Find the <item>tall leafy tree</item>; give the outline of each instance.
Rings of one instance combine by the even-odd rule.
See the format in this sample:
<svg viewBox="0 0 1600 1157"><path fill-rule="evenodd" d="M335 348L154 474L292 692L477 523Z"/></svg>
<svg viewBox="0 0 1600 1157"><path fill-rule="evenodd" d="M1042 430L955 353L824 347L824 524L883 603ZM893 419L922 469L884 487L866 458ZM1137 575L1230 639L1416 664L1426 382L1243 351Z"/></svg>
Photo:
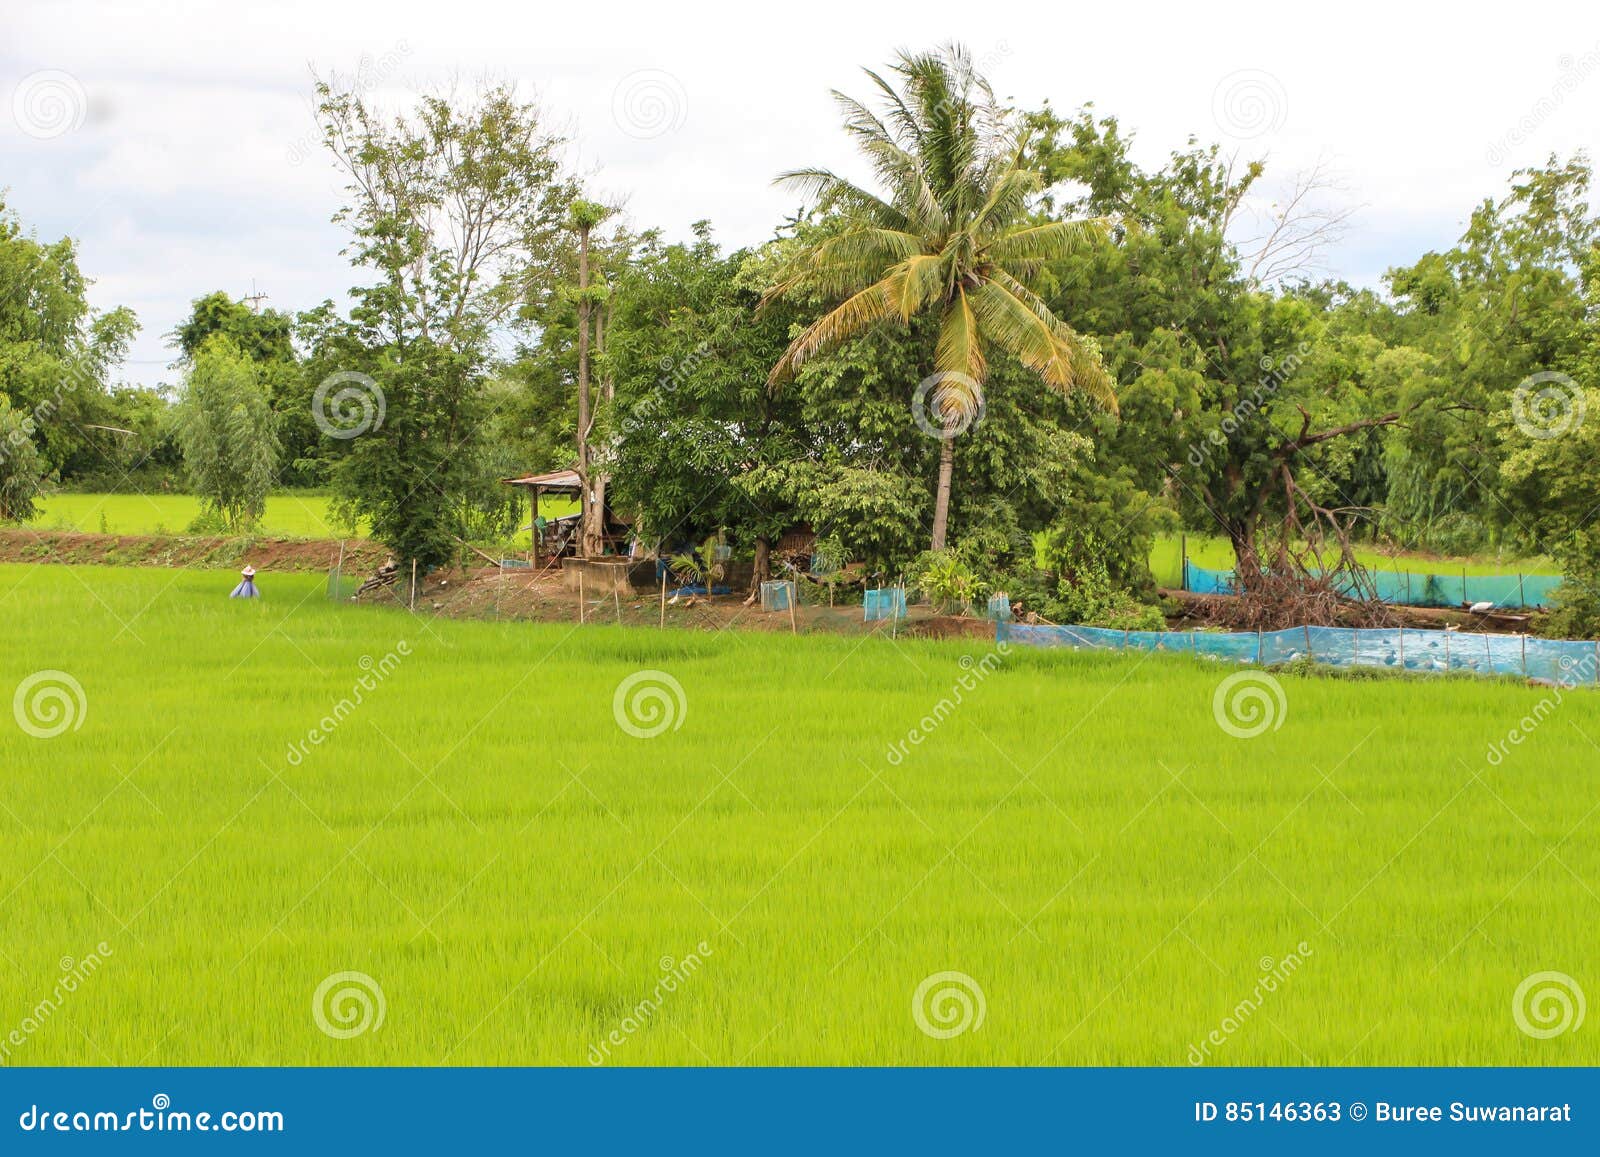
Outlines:
<svg viewBox="0 0 1600 1157"><path fill-rule="evenodd" d="M499 338L516 327L524 311L553 292L552 262L575 190L563 167L563 139L546 127L543 111L502 84L463 97L425 95L409 113L391 117L370 104L359 88L320 80L317 89L324 142L346 177L347 203L334 218L351 229L350 260L378 275L372 284L358 287L348 335L324 334L323 348L351 353L343 372L365 374L370 381L365 420L329 435L349 445L334 473L346 510L368 517L374 532L403 558L427 568L450 560L470 522L465 512L482 492L487 458L482 452L484 393Z"/></svg>
<svg viewBox="0 0 1600 1157"><path fill-rule="evenodd" d="M1032 211L1043 186L1039 171L1027 163L1027 145L964 49L954 46L941 53L902 54L889 71L895 82L869 69L882 113L842 93L834 94L845 113L845 126L874 170L882 196L825 169L801 169L780 178L837 215L837 229L799 254L768 300L808 291L842 302L801 330L770 372L769 384L781 387L809 360L884 322L907 325L921 314L937 317L938 334L931 367L938 381L924 386L942 438L932 529L932 549L943 549L948 526L955 439L981 410L991 358L1000 350L1017 358L1055 391L1083 390L1110 411L1117 407L1115 391L1094 340L1077 332L1054 313L1035 289L1049 263L1076 254L1104 235L1100 221L1042 220Z"/></svg>
<svg viewBox="0 0 1600 1157"><path fill-rule="evenodd" d="M46 244L30 234L0 196L0 393L9 403L7 442L24 437L32 443L32 453L17 445L9 451L15 487L26 472L34 474L33 485L46 475L62 477L100 467L120 476L123 465L115 435L103 427L118 424L107 382L125 355L138 326L134 313L124 307L96 313L87 301L90 282L79 269L75 242L67 237ZM20 499L13 498L15 510L26 509Z"/></svg>
<svg viewBox="0 0 1600 1157"><path fill-rule="evenodd" d="M207 509L215 513L230 532L246 530L260 518L276 472L279 449L275 419L256 364L228 337L218 334L207 340L194 354L172 414L191 487Z"/></svg>

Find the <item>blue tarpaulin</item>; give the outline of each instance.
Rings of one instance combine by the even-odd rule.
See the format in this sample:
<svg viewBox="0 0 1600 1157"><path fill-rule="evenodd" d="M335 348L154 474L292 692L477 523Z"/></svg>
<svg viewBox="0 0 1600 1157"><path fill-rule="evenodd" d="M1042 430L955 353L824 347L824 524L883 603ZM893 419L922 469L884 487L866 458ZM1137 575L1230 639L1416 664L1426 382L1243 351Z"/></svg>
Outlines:
<svg viewBox="0 0 1600 1157"><path fill-rule="evenodd" d="M1501 608L1542 608L1553 604L1553 593L1562 580L1558 575L1492 575L1482 576L1408 573L1369 570L1366 575L1376 589L1379 601L1396 605L1428 607L1451 607L1486 602ZM1234 572L1206 569L1185 560L1184 590L1203 594L1236 594Z"/></svg>
<svg viewBox="0 0 1600 1157"><path fill-rule="evenodd" d="M1132 650L1183 653L1217 661L1272 665L1304 660L1341 667L1379 667L1423 673L1468 672L1480 674L1525 676L1553 683L1595 685L1600 668L1600 642L1532 638L1525 636L1391 628L1361 628L1298 627L1269 632L1174 632L1132 631L1076 626L1023 625L998 622L997 641L1080 650Z"/></svg>

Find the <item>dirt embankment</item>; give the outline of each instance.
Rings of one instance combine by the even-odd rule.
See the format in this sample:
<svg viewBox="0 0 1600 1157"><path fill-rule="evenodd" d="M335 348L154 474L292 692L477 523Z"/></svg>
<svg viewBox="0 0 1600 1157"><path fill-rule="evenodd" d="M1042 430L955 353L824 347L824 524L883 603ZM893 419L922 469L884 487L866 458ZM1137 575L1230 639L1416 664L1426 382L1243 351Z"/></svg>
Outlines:
<svg viewBox="0 0 1600 1157"><path fill-rule="evenodd" d="M0 529L0 562L205 568L226 569L250 564L259 571L327 571L339 557L340 544L333 541L242 537L162 536L113 535L21 529ZM383 546L364 540L351 540L344 545L346 574L371 574L389 555Z"/></svg>

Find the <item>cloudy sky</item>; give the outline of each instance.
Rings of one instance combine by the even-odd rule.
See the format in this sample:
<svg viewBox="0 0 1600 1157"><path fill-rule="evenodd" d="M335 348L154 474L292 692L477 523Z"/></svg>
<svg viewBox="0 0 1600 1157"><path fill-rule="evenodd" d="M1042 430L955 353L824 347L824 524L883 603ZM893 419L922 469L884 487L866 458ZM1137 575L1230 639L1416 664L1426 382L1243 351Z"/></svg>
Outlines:
<svg viewBox="0 0 1600 1157"><path fill-rule="evenodd" d="M1089 102L1137 131L1141 159L1154 163L1193 134L1270 161L1268 189L1323 159L1339 174L1356 217L1327 260L1328 272L1373 285L1386 267L1453 240L1474 203L1503 189L1511 170L1555 152L1600 151L1600 9L1592 4L1457 5L1432 12L1396 3L1325 6L1303 16L1286 4L1082 6L1065 3L879 5L818 0L802 5L613 2L590 5L330 0L249 5L145 0L7 0L0 50L0 184L11 207L43 239L76 236L97 306L132 305L145 327L123 376L147 384L170 378L167 335L195 297L219 287L240 296L256 285L272 306L293 311L342 294L354 276L339 254L338 182L318 148L309 100L311 69L357 75L381 102L485 74L514 79L574 136L573 159L607 196L625 196L632 220L681 238L695 219L709 218L729 245L760 241L796 204L769 183L776 171L810 162L852 167L828 89L862 90L859 67L883 62L895 49L964 40L1003 96L1069 111Z"/></svg>

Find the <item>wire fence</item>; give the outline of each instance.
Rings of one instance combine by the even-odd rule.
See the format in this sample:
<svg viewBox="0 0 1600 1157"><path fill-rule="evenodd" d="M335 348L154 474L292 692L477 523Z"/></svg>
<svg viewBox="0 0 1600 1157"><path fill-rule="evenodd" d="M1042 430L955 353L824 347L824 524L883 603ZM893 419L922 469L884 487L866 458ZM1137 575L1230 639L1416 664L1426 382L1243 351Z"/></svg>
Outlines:
<svg viewBox="0 0 1600 1157"><path fill-rule="evenodd" d="M1041 647L1080 650L1126 650L1188 654L1216 661L1269 666L1304 660L1339 667L1370 667L1424 673L1460 672L1524 677L1568 685L1600 683L1600 643L1503 635L1407 629L1300 627L1268 632L1165 632L1018 624L1001 621L997 623L996 641Z"/></svg>
<svg viewBox="0 0 1600 1157"><path fill-rule="evenodd" d="M1424 607L1454 607L1484 603L1499 607L1542 608L1552 605L1554 592L1562 581L1559 576L1518 574L1474 576L1463 574L1418 574L1369 570L1366 576L1376 588L1378 600L1389 604ZM1184 590L1204 594L1237 594L1234 572L1207 569L1184 560ZM1351 584L1344 593L1359 593Z"/></svg>

